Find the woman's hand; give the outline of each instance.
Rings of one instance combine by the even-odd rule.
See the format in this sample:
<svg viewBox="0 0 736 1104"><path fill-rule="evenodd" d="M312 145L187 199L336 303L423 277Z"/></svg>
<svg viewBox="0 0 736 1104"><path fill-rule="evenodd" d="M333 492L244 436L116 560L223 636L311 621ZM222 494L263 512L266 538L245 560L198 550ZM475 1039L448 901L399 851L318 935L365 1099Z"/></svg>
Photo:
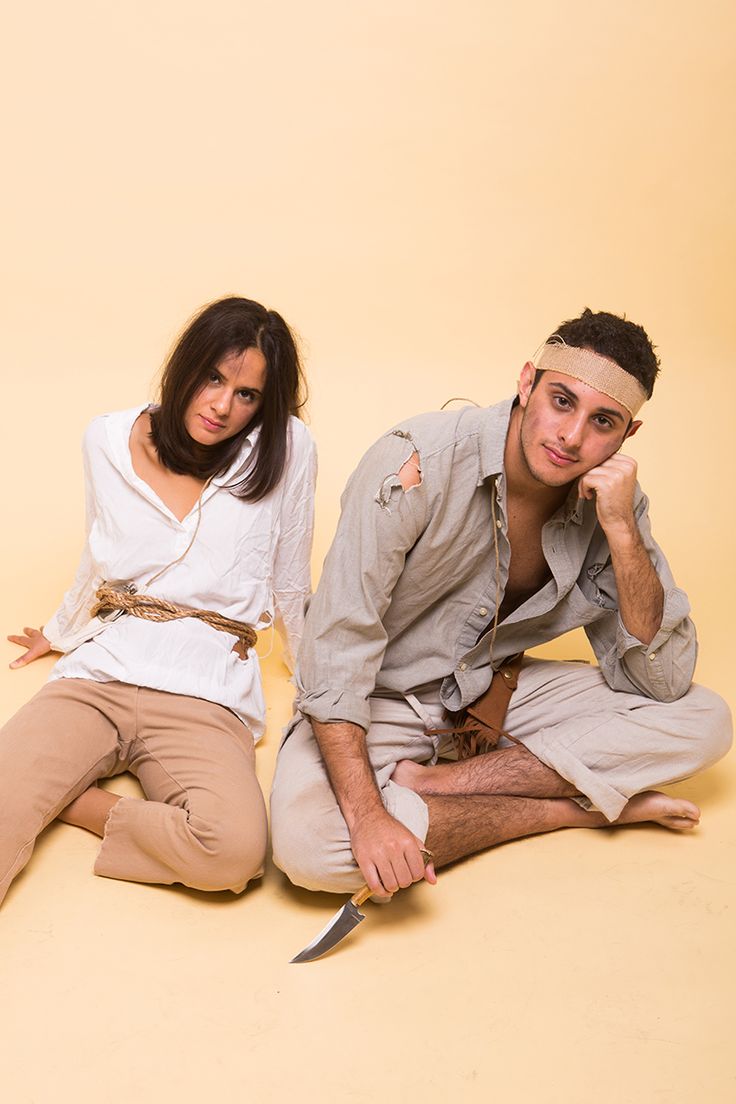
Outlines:
<svg viewBox="0 0 736 1104"><path fill-rule="evenodd" d="M11 669L21 667L30 663L51 651L50 643L41 630L24 626L23 635L11 635L7 637L8 641L26 648L26 652L17 659L9 664Z"/></svg>

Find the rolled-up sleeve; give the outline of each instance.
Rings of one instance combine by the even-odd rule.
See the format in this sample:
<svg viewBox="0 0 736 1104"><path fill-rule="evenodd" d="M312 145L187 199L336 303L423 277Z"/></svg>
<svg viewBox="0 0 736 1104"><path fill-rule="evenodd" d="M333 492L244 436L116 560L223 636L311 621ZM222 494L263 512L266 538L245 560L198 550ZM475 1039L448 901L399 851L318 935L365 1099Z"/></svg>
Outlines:
<svg viewBox="0 0 736 1104"><path fill-rule="evenodd" d="M415 449L405 435L390 432L369 450L350 479L341 500L342 511L335 538L325 562L321 579L309 608L297 669L298 705L301 712L320 722L348 721L367 729L371 720L367 700L374 688L387 643L383 620L407 556L426 525L427 499L423 482L405 492L396 474Z"/></svg>
<svg viewBox="0 0 736 1104"><path fill-rule="evenodd" d="M596 579L596 583L607 604L613 607L601 619L585 628L606 681L615 690L640 693L658 701L671 702L683 696L691 685L697 657L697 639L695 627L689 616L690 608L687 596L675 583L666 558L652 536L648 513L648 500L643 494L636 508L637 523L642 540L664 590L663 622L653 640L647 645L627 631L619 612L614 572L610 562Z"/></svg>

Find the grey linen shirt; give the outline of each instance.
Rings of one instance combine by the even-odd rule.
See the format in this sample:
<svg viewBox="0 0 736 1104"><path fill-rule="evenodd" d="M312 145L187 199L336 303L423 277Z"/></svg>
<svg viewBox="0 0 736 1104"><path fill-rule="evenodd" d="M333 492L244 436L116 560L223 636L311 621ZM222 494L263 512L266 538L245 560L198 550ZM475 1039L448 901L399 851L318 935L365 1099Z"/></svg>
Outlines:
<svg viewBox="0 0 736 1104"><path fill-rule="evenodd" d="M497 594L491 484L496 486L501 601L507 580L510 559L503 460L512 399L488 408L424 414L410 419L387 433L369 449L345 488L339 525L307 617L297 668L298 710L320 722L348 721L367 729L370 722L369 695L397 696L439 685L441 699L447 710L458 710L487 690L494 669L507 656L550 640L583 625L606 681L616 691L639 693L659 701L675 701L690 687L698 646L685 592L676 587L665 557L651 536L646 497L637 484L633 507L639 531L665 592L662 625L648 646L629 633L621 621L609 548L596 516L594 500L577 499L576 488L542 530L542 545L552 578L499 624L491 657L490 641ZM422 482L405 492L396 474L415 449L420 456Z"/></svg>

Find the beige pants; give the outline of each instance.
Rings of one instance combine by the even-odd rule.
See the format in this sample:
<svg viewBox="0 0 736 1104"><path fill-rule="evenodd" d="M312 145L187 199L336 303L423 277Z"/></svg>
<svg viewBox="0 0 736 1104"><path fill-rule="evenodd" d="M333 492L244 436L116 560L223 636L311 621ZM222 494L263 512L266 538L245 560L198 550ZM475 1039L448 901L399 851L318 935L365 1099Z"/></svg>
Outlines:
<svg viewBox="0 0 736 1104"><path fill-rule="evenodd" d="M504 725L540 760L576 786L585 803L614 821L634 793L681 780L720 759L732 743L730 710L720 697L697 685L675 703L659 703L639 695L614 692L607 686L597 666L526 659ZM364 882L351 853L349 832L338 807L309 721L302 718L288 735L279 752L271 800L274 861L295 884L314 890L352 892ZM372 724L367 735L368 751L386 809L423 840L428 832L428 807L420 795L389 780L397 762L403 758L431 765L442 750L426 730L447 724L437 692L404 699L370 698Z"/></svg>
<svg viewBox="0 0 736 1104"><path fill-rule="evenodd" d="M248 729L226 708L197 698L181 696L115 682L65 679L49 682L0 731L0 902L12 880L29 860L38 834L67 804L98 779L129 771L137 777L148 800L122 798L111 810L94 870L100 876L167 885L178 882L197 889L242 891L250 880L262 875L267 841L267 824L264 800L255 775L253 739Z"/></svg>

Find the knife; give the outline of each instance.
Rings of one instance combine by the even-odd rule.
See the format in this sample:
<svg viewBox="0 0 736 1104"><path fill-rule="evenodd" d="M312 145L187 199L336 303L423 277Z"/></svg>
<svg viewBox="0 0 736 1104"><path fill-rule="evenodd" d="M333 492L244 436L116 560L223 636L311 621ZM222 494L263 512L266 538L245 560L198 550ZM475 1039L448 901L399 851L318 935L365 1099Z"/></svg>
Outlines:
<svg viewBox="0 0 736 1104"><path fill-rule="evenodd" d="M365 884L344 904L311 942L289 962L294 963L309 962L321 957L336 946L360 923L365 919L365 914L359 911L359 906L366 901L373 891ZM425 867L432 857L431 851L421 848Z"/></svg>
<svg viewBox="0 0 736 1104"><path fill-rule="evenodd" d="M294 963L308 962L320 957L336 946L340 942L365 918L365 914L359 911L359 906L363 904L373 892L366 884L353 895L337 912L311 942L290 961Z"/></svg>

